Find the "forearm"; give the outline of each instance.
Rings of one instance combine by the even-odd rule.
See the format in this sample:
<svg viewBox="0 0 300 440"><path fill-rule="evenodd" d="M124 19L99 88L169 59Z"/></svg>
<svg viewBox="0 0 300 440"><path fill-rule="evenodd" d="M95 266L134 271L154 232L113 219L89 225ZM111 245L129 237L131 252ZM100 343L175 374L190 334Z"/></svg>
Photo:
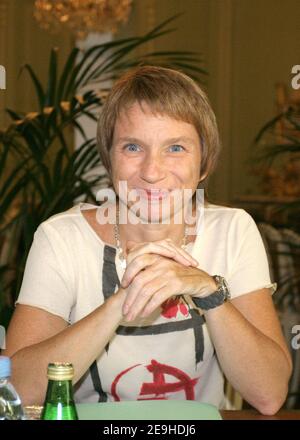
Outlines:
<svg viewBox="0 0 300 440"><path fill-rule="evenodd" d="M263 413L275 413L283 403L286 397L288 382L291 371L291 367L286 355L278 344L254 327L231 303L227 302L221 306L207 311L205 315L210 335L224 374L235 389L240 392L244 399Z"/></svg>
<svg viewBox="0 0 300 440"><path fill-rule="evenodd" d="M70 362L73 364L75 373L74 384L78 381L104 349L106 345L111 339L122 318L122 305L125 298L125 291L121 290L115 295L111 297L101 306L84 318L52 337L37 344L26 347L18 351L12 356L13 364L13 375L12 380L19 392L24 403L27 404L42 403L46 392L47 380L46 372L48 363L57 361L62 362Z"/></svg>

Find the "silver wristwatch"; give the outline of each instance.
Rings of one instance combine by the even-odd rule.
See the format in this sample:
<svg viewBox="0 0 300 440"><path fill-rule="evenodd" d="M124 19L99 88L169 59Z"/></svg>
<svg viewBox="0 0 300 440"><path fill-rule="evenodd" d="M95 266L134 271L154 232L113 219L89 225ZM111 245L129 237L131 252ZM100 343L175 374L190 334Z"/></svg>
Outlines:
<svg viewBox="0 0 300 440"><path fill-rule="evenodd" d="M208 310L217 307L221 305L230 298L230 293L228 285L225 279L218 275L211 276L215 281L217 285L217 290L209 295L203 298L197 297L191 297L196 306L204 310Z"/></svg>

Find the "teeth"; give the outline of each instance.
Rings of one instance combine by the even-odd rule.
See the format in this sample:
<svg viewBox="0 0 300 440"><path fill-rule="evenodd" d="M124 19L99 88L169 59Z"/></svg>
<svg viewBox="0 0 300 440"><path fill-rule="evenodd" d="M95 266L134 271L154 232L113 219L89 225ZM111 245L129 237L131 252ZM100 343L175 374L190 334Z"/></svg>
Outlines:
<svg viewBox="0 0 300 440"><path fill-rule="evenodd" d="M158 197L159 196L164 196L168 194L169 192L168 190L154 189L139 189L137 191L145 192L149 195L148 196Z"/></svg>
<svg viewBox="0 0 300 440"><path fill-rule="evenodd" d="M157 189L154 190L150 189L152 190L147 190L148 192L155 193L166 193L166 191L160 190L155 190Z"/></svg>

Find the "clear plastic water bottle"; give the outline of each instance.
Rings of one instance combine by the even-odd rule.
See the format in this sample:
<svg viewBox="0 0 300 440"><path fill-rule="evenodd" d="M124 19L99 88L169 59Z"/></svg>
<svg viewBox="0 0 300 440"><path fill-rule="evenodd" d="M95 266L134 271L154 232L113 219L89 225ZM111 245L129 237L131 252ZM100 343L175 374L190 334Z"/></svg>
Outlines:
<svg viewBox="0 0 300 440"><path fill-rule="evenodd" d="M25 420L24 412L22 406L20 398L17 393L14 387L10 381L11 371L11 359L5 356L0 356L0 420Z"/></svg>

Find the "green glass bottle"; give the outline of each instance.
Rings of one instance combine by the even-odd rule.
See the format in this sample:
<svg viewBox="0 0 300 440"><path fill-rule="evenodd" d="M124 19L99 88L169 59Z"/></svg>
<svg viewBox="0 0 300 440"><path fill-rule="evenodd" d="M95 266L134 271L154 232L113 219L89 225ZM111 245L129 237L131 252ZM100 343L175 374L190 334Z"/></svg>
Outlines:
<svg viewBox="0 0 300 440"><path fill-rule="evenodd" d="M50 363L47 370L48 384L44 405L41 417L44 420L78 420L78 416L73 396L73 391L72 380L74 376L74 372L73 365L69 363Z"/></svg>

